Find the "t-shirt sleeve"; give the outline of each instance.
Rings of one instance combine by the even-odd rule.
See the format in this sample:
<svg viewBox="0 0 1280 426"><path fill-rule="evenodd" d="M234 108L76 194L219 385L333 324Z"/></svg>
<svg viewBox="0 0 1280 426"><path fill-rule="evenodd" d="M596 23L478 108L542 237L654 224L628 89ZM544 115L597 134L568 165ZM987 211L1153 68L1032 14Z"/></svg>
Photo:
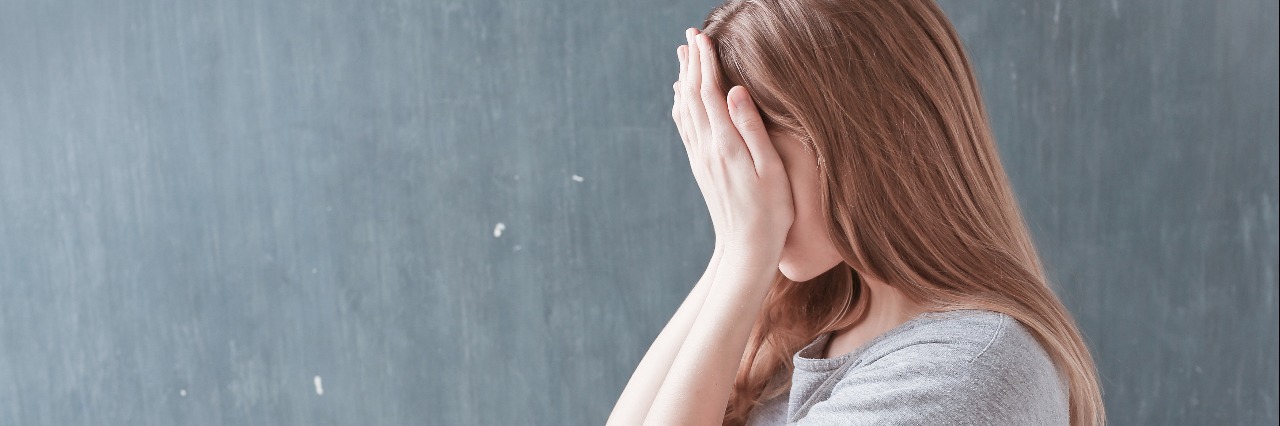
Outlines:
<svg viewBox="0 0 1280 426"><path fill-rule="evenodd" d="M900 349L849 372L835 384L828 398L811 406L796 424L808 426L823 425L1045 425L1068 424L1066 390L1048 356L1029 333L1010 319L991 340L990 344L975 350L962 347L952 347L946 342L923 342Z"/></svg>

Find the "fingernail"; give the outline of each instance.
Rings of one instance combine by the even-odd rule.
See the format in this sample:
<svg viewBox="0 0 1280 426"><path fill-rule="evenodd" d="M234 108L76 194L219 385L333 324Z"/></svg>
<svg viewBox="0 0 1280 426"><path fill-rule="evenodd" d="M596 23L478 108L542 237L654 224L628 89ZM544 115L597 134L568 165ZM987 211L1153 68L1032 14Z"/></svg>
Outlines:
<svg viewBox="0 0 1280 426"><path fill-rule="evenodd" d="M743 108L748 99L745 92L745 88L741 86L735 86L736 90L731 89L731 103L735 109L739 109Z"/></svg>

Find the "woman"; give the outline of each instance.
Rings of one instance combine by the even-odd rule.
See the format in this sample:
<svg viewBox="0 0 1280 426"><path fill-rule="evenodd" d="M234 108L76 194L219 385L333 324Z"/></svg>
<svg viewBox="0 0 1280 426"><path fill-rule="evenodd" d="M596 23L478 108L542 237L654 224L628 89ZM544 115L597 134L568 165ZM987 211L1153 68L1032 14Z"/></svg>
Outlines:
<svg viewBox="0 0 1280 426"><path fill-rule="evenodd" d="M641 361L610 416L610 424L1101 424L1106 421L1092 357L1070 315L1050 289L997 154L975 78L955 32L933 0L731 0L711 11L702 31L687 30L688 45L677 48L680 67L672 112L715 227L716 244L708 269Z"/></svg>

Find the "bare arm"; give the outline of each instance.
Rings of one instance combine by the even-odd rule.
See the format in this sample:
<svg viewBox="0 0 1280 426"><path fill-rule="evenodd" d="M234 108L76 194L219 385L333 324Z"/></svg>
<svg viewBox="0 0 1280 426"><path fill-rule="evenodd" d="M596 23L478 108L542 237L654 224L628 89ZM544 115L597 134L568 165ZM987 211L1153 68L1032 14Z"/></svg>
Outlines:
<svg viewBox="0 0 1280 426"><path fill-rule="evenodd" d="M670 368L643 424L664 425L691 424L704 425L721 424L739 365L744 353L750 332L756 320L768 289L777 274L776 263L749 261L760 257L729 255L720 267L704 304Z"/></svg>
<svg viewBox="0 0 1280 426"><path fill-rule="evenodd" d="M703 305L715 276L722 250L717 243L707 269L681 305L650 347L634 372L616 404L608 420L608 426L637 425L642 423L650 409L656 395Z"/></svg>
<svg viewBox="0 0 1280 426"><path fill-rule="evenodd" d="M704 303L656 395L645 420L646 425L721 424L732 388L733 380L745 350L747 341L769 288L778 276L778 263L788 230L794 221L794 206L786 171L767 133L757 109L746 89L736 85L726 94L720 91L718 63L711 40L705 35L687 31L690 44L687 60L682 59L682 80L687 79L683 98L677 90L677 104L683 106L682 118L689 118L699 136L689 143L687 151L710 185L703 194L720 206L716 241L725 240L724 257L717 269Z"/></svg>
<svg viewBox="0 0 1280 426"><path fill-rule="evenodd" d="M608 421L609 426L638 425L643 422L671 366L697 317L712 286L717 272L725 239L720 237L723 227L723 211L715 193L710 191L708 169L701 163L695 161L697 155L690 155L691 170L707 203L713 226L716 231L715 249L706 271L651 346L637 367L615 406ZM684 103L679 101L681 92L690 90L690 87L681 87L679 80L673 87L674 92L672 116L686 150L698 146L697 132L693 125L692 118ZM688 70L689 46L682 46L676 50L681 66L680 76L683 81ZM698 30L688 29L685 36L691 40Z"/></svg>

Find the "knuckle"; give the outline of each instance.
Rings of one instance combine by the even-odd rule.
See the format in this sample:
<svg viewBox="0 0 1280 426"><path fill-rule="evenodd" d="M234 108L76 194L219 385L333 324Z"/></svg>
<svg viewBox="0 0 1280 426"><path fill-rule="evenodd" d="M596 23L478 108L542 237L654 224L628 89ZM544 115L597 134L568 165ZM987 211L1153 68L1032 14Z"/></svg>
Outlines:
<svg viewBox="0 0 1280 426"><path fill-rule="evenodd" d="M765 128L763 122L759 118L753 117L742 117L737 120L737 127L745 132L758 133L764 132Z"/></svg>
<svg viewBox="0 0 1280 426"><path fill-rule="evenodd" d="M718 154L718 149L715 143L703 143L702 144L698 144L702 154L708 158L715 158Z"/></svg>
<svg viewBox="0 0 1280 426"><path fill-rule="evenodd" d="M725 138L726 132L723 124L715 120L710 120L709 127L710 132L712 137L719 142L723 142Z"/></svg>
<svg viewBox="0 0 1280 426"><path fill-rule="evenodd" d="M684 96L690 99L695 99L698 95L698 89L695 85L691 84L686 84L683 88Z"/></svg>
<svg viewBox="0 0 1280 426"><path fill-rule="evenodd" d="M715 86L709 83L702 83L700 90L700 94L703 99L706 100L714 99L717 95Z"/></svg>
<svg viewBox="0 0 1280 426"><path fill-rule="evenodd" d="M785 173L783 166L777 162L773 161L765 161L757 166L757 167L761 175L777 175L781 173Z"/></svg>

